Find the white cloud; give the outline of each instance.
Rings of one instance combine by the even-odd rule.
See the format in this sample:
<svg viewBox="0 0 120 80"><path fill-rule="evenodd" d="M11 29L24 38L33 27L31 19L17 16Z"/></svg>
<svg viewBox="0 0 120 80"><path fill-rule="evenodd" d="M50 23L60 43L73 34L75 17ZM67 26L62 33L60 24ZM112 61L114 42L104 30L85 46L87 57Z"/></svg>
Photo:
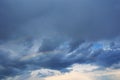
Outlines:
<svg viewBox="0 0 120 80"><path fill-rule="evenodd" d="M13 78L9 78L5 80L22 80L20 79L25 80L107 80L105 79L114 80L119 80L120 78L120 70L116 70L112 69L109 68L104 70L100 70L99 67L94 65L88 64L84 65L86 64L83 65L79 64L74 64L74 65L66 69L71 70L68 72L63 73L57 70L47 69L41 69L33 71L31 71L29 77L27 73L27 75L23 75L17 76Z"/></svg>

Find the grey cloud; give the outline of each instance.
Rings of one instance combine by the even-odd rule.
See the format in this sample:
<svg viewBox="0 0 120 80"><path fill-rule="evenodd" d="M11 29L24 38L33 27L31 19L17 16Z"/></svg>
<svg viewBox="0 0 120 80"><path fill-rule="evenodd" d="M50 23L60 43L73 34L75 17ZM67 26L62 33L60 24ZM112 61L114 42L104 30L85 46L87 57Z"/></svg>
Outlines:
<svg viewBox="0 0 120 80"><path fill-rule="evenodd" d="M101 54L97 56L97 63L100 65L108 67L114 64L119 64L120 60L120 51L118 50L116 51L105 51L101 53Z"/></svg>
<svg viewBox="0 0 120 80"><path fill-rule="evenodd" d="M89 1L87 0L82 1L84 0L76 1L78 0L72 1L73 0L67 1L69 0L65 1L61 0L62 1L56 0L58 1L52 0L53 1L45 0L46 1L40 0L42 1L37 0L31 1L33 0L25 0L27 1L20 0L22 1L14 0L10 1L6 0L8 1L2 1L0 2L4 4L2 5L1 6L1 12L0 10L1 15L0 15L2 18L0 19L1 23L1 39L15 37L22 37L23 35L30 36L44 36L50 34L52 34L49 36L52 36L56 34L58 36L65 36L76 39L83 39L93 40L107 38L115 37L119 35L119 15L120 11L119 6L117 6L119 3L119 1L115 0L104 0L106 1L92 0Z"/></svg>
<svg viewBox="0 0 120 80"><path fill-rule="evenodd" d="M112 50L114 51L106 51L103 49L99 49L95 51L91 49L96 42L93 42L106 39L110 40L120 35L120 22L119 24L120 18L120 1L116 0L61 0L33 0L1 0L0 3L0 46L2 45L7 46L6 50L7 49L13 50L17 55L18 60L14 57L15 58L11 58L11 54L8 54L11 52L8 52L0 51L0 58L1 56L0 66L2 66L6 68L0 72L0 75L8 76L15 75L18 73L23 72L20 70L30 70L35 69L39 67L44 67L58 69L63 69L68 66L69 66L74 63L92 63L100 65L100 66L109 67L115 64L119 63L119 50L115 50L119 48L119 44L118 46L119 41L116 43L114 42L110 44ZM38 43L37 50L33 51L30 50L33 49L34 45L33 41L39 39L38 41L35 45ZM35 53L37 56L30 58L29 57L31 53ZM17 44L13 42L18 40L19 39L24 41ZM26 60L21 61L21 57L22 58L26 56L28 56L28 59ZM8 46L6 42L12 41L10 45L16 45L14 46ZM59 46L63 45L61 50ZM65 42L68 42L68 44L64 45ZM91 44L86 44L86 42L90 43Z"/></svg>
<svg viewBox="0 0 120 80"><path fill-rule="evenodd" d="M119 54L120 50L119 51L119 46L118 44L114 44L114 47L113 46L109 48L111 49L106 50L105 47L100 47L96 46L96 49L93 49L94 45L97 45L97 43L87 43L85 42L81 44L80 43L79 47L78 47L71 52L71 43L66 44L70 46L68 50L68 52L64 52L64 51L59 53L59 52L55 54L50 54L55 52L53 52L49 53L42 56L41 57L37 56L37 61L36 59L35 61L33 57L33 61L34 60L32 63L34 63L38 64L40 60L40 62L41 66L48 67L46 68L59 69L64 69L64 68L69 66L75 63L79 63L82 64L86 63L86 64L90 63L92 64L96 64L100 66L105 68L107 67L111 67L115 65L115 64L119 64L120 60ZM110 46L112 42L108 43L110 44L106 44L106 46ZM101 46L105 43L104 42L100 44L102 45ZM115 41L114 41L115 43L117 42ZM115 47L117 48L113 48Z"/></svg>
<svg viewBox="0 0 120 80"><path fill-rule="evenodd" d="M86 64L90 63L91 64L95 64L105 68L107 67L111 67L117 65L120 61L120 59L119 54L120 50L115 50L119 48L118 42L116 41L112 42L112 41L106 46L110 45L111 46L111 43L115 43L113 48L113 45L111 48L111 50L104 50L104 47L98 47L98 49L93 49L94 45L96 45L96 43L94 42L85 42L81 43L81 40L77 48L73 49L72 50L74 51L71 51L71 47L75 45L71 45L73 42L69 41L71 42L66 43L66 44L62 42L63 43L59 44L59 47L54 46L50 46L53 47L49 49L50 45L47 49L46 47L43 47L47 45L40 46L46 49L41 50L36 53L33 54L37 56L28 57L32 54L28 53L31 49L32 48L28 46L30 45L25 45L28 44L32 44L32 41L29 42L29 38L27 43L27 40L25 42L23 41L20 43L22 46L23 47L28 47L27 49L25 48L28 52L22 53L18 51L18 53L15 53L19 56L12 57L13 53L12 55L10 52L4 50L1 50L0 55L1 58L0 65L1 66L0 71L1 72L0 75L2 75L1 79L8 76L13 76L24 73L25 70L26 72L40 68L46 68L55 69L63 71L65 71L65 68L71 66L73 64L78 63L82 64ZM21 60L21 59L26 57L27 56L28 58ZM21 48L22 47L18 47L21 49L19 50L25 50ZM63 46L62 48L61 50L61 46ZM114 47L115 47L117 48L114 49ZM48 39L47 39L48 41L50 40ZM76 42L77 44L78 42L78 41ZM67 46L69 47L64 47ZM52 42L51 44L53 44ZM17 43L16 45L18 45ZM75 41L74 43L75 44ZM15 58L16 57L18 58Z"/></svg>
<svg viewBox="0 0 120 80"><path fill-rule="evenodd" d="M0 79L10 76L17 74L17 72L16 74L17 69L13 68L14 61L9 57L9 52L5 52L1 50L0 51L0 57L1 61L0 59L0 65L2 68L0 70Z"/></svg>
<svg viewBox="0 0 120 80"><path fill-rule="evenodd" d="M39 52L48 52L53 51L60 46L60 45L62 41L58 39L57 40L57 36L54 40L53 38L51 39L43 39L41 46L39 49Z"/></svg>

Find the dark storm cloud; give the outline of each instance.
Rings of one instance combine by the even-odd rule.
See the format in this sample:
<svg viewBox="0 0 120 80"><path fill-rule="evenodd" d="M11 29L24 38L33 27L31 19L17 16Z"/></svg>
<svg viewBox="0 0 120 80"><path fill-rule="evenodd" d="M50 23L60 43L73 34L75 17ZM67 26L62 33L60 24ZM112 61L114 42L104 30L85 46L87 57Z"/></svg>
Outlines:
<svg viewBox="0 0 120 80"><path fill-rule="evenodd" d="M0 50L0 79L4 78L8 76L16 75L17 74L13 65L14 64L14 60L13 62L12 59L9 57L9 55L10 57L9 52L7 52ZM17 69L16 68L16 70L17 70Z"/></svg>
<svg viewBox="0 0 120 80"><path fill-rule="evenodd" d="M5 50L0 50L0 79L3 79L8 77L11 76L11 77L14 76L21 74L26 70L29 70L28 64L30 64L25 61L21 61L19 59L21 58L12 57L10 52L4 51ZM32 67L34 68L30 68L31 70L35 68L35 66Z"/></svg>
<svg viewBox="0 0 120 80"><path fill-rule="evenodd" d="M50 36L56 35L61 36L67 36L71 38L80 39L94 39L109 38L114 37L119 35L119 29L120 23L119 25L120 14L119 16L120 10L119 4L120 2L117 0L99 0L79 0L71 1L73 0L68 1L68 0L65 1L61 0L62 1L56 0L58 1L52 0L53 1L46 0L42 1L44 0L38 1L40 0L24 0L19 1L17 0L10 0L12 1L7 0L5 1L1 1L2 6L1 4L0 19L1 23L0 25L1 29L0 33L1 39L4 39L14 37L20 37L24 35L29 36L44 36L50 34L52 34ZM56 32L55 34L52 32Z"/></svg>
<svg viewBox="0 0 120 80"><path fill-rule="evenodd" d="M89 63L93 63L99 65L99 66L110 67L120 62L120 54L119 56L120 51L115 49L120 48L120 45L116 45L120 42L108 44L110 45L112 50L108 50L106 51L100 47L96 46L94 40L102 40L107 39L109 40L119 36L120 34L120 22L119 24L120 18L120 1L118 0L62 0L8 0L1 0L0 3L0 60L0 78L16 75L26 70L30 70L43 67L55 69L60 69L58 70L64 69L69 66L75 63L85 63L85 64ZM16 54L11 54L11 52L7 52L3 50L2 51L3 47L6 51L6 49L10 50ZM14 43L19 39L24 41L18 44ZM31 53L36 53L34 54L38 56L31 56ZM39 50L34 50L34 47L38 49ZM14 55L18 55L14 57L10 57ZM34 44L34 41L38 42ZM88 41L88 45L86 41ZM64 43L67 42L69 43Z"/></svg>
<svg viewBox="0 0 120 80"><path fill-rule="evenodd" d="M48 8L49 4L47 7L48 2L45 3L45 1L37 1L39 0L31 1L33 0L29 1L27 1L21 0L23 1L10 0L12 1L7 0L5 1L1 1L2 6L1 4L0 9L0 35L1 39L4 39L5 40L12 37L17 37L15 36L19 37L23 36L23 33L25 36L25 32L27 34L31 33L29 32L33 33L35 36L34 31L35 33L34 29L34 28L38 28L36 29L35 30L39 29L39 33L41 30L42 29L43 29L42 25L41 24L35 25L35 22L34 25L31 27L30 25L31 25L33 24L28 25L28 27L26 24L28 23L29 24L29 21L33 20L35 18L40 17L40 18L45 16L47 12L48 15L50 13L47 11L51 10L49 6ZM46 7L45 5L46 3ZM28 36L30 36L29 34Z"/></svg>
<svg viewBox="0 0 120 80"><path fill-rule="evenodd" d="M74 53L68 57L64 57L68 54L57 53L59 54L48 54L40 56L38 56L34 58L27 60L26 64L27 62L29 65L33 65L37 67L39 66L40 67L55 69L59 70L63 70L67 67L73 64L78 63L82 64L86 64L90 63L98 65L101 67L108 68L106 67L111 67L116 68L114 67L115 63L117 65L118 63L117 69L119 66L120 60L119 53L120 51L107 51L101 50L97 51L91 55L89 50L88 52L86 48L86 51L83 51L83 53L81 49L80 52Z"/></svg>
<svg viewBox="0 0 120 80"><path fill-rule="evenodd" d="M96 47L96 49L94 49L94 46L98 44L96 43L87 43L85 42L80 44L79 47L78 47L72 51L71 50L71 44L74 42L70 43L69 43L63 46L69 46L69 48L64 47L64 49L68 52L64 52L64 50L59 52L59 48L58 48L51 50L50 51L52 52L44 53L45 51L43 51L43 54L39 56L33 57L29 59L26 60L29 65L39 66L47 68L57 69L61 70L64 69L69 66L75 63L86 64L90 63L100 65L98 66L105 67L110 67L114 65L115 64L119 64L120 60L119 54L120 52L120 50L118 49L120 45L116 44L115 43L113 48L113 45L110 50L104 50L104 47ZM109 46L114 42L112 42L111 43L106 46L110 45ZM62 43L61 45L63 45ZM47 51L49 50L45 50ZM117 48L114 48L115 47Z"/></svg>
<svg viewBox="0 0 120 80"><path fill-rule="evenodd" d="M94 49L94 46L98 43L94 43L84 42L77 46L80 46L76 48L72 51L71 50L71 44L73 44L73 42L63 43L60 44L59 47L56 48L55 46L51 49L49 49L49 47L40 51L37 52L39 53L33 53L37 56L28 57L32 54L30 54L26 52L27 54L25 55L18 52L19 53L14 53L19 55L14 57L12 53L8 51L5 51L4 49L0 51L0 75L3 76L1 79L5 77L11 76L15 76L24 73L24 71L29 71L41 68L45 68L56 69L61 71L67 69L65 68L71 66L71 65L76 63L85 64L95 64L105 68L108 67L113 67L114 69L114 64L116 64L116 65L120 63L120 59L119 55L120 52L118 42L114 41L116 42L112 42L109 44L107 45L110 45L114 43L114 47L112 46L110 50L104 50L104 48L98 47L97 48L99 49ZM27 50L30 50L33 49L29 47L29 45L25 45L23 44L28 43L25 41L24 43L22 40L23 47L27 46L28 47ZM62 49L61 51L61 47L62 45ZM27 57L27 58L24 57L28 56ZM46 46L45 44L44 46ZM26 48L24 49L26 50ZM22 50L21 48L20 50ZM29 40L28 42L29 43ZM69 47L66 47L67 46Z"/></svg>
<svg viewBox="0 0 120 80"><path fill-rule="evenodd" d="M71 52L78 48L80 44L81 44L85 41L79 40L73 40L73 42L72 40L70 44L70 48L69 52Z"/></svg>
<svg viewBox="0 0 120 80"><path fill-rule="evenodd" d="M120 62L120 50L116 50L118 51L104 51L99 55L97 57L97 63L100 65L108 67L114 64L119 64ZM120 67L120 66L119 65L119 67Z"/></svg>
<svg viewBox="0 0 120 80"><path fill-rule="evenodd" d="M59 48L59 46L61 42L61 41L56 38L57 39L43 39L41 46L39 49L39 52L45 52L54 51L58 46Z"/></svg>

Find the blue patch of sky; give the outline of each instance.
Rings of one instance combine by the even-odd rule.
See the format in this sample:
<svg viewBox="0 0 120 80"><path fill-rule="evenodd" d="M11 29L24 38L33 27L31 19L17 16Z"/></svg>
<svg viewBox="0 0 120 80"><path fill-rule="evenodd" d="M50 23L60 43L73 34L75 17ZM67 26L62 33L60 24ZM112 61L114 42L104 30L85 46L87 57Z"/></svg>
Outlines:
<svg viewBox="0 0 120 80"><path fill-rule="evenodd" d="M98 50L103 48L103 44L99 43L94 43L92 47L90 48L93 50Z"/></svg>

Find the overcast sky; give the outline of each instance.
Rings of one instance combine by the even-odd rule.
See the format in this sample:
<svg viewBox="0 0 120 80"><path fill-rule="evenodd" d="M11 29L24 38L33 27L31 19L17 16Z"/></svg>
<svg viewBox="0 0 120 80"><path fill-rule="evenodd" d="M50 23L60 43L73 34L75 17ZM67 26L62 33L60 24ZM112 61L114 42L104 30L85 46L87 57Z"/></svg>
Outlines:
<svg viewBox="0 0 120 80"><path fill-rule="evenodd" d="M0 80L69 80L78 80L82 79L83 80L119 80L120 78L118 75L120 75L120 0L0 0Z"/></svg>

